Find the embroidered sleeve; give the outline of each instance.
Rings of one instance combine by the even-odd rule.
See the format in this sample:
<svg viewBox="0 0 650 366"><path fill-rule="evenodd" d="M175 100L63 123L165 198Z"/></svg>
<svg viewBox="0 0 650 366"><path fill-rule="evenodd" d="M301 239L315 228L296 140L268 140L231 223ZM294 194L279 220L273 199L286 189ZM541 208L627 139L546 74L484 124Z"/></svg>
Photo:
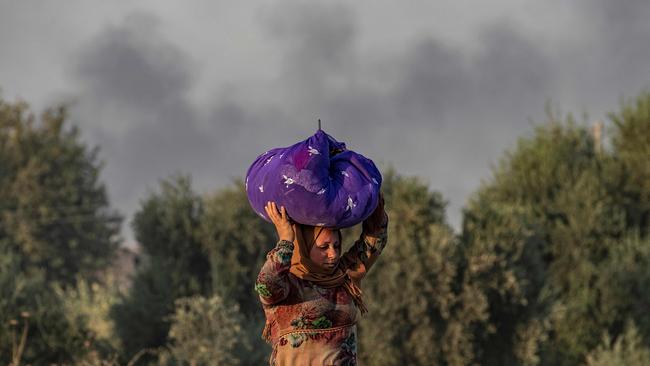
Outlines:
<svg viewBox="0 0 650 366"><path fill-rule="evenodd" d="M357 258L364 265L350 268L358 278L362 278L369 271L380 255L387 244L388 234L387 228L385 227L378 232L371 235L364 233L361 234L359 238L346 253L346 256L351 255Z"/></svg>
<svg viewBox="0 0 650 366"><path fill-rule="evenodd" d="M357 245L358 256L364 263L368 268L368 262L373 259L380 255L387 243L387 228L383 228L380 232L376 233L371 236L365 233L362 233ZM374 259L372 262L374 263Z"/></svg>
<svg viewBox="0 0 650 366"><path fill-rule="evenodd" d="M291 263L294 246L292 242L284 240L280 240L274 248L266 254L266 260L261 269L256 281L255 290L258 294L261 302L266 305L271 305L279 302L285 299L289 293L288 275Z"/></svg>

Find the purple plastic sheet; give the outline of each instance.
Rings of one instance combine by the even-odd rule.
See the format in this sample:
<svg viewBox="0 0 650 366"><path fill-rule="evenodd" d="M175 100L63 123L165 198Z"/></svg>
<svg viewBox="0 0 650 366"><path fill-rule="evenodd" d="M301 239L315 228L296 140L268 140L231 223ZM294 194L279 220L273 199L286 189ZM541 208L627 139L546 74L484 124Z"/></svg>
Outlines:
<svg viewBox="0 0 650 366"><path fill-rule="evenodd" d="M336 228L350 227L362 222L372 213L377 206L382 179L380 172L372 161L362 155L347 149L345 143L339 142L319 128L315 134L305 140L287 147L272 149L258 156L248 170L245 183L248 199L254 210L267 221L271 222L264 208L268 201L276 202L278 209L283 205L292 220L303 224Z"/></svg>

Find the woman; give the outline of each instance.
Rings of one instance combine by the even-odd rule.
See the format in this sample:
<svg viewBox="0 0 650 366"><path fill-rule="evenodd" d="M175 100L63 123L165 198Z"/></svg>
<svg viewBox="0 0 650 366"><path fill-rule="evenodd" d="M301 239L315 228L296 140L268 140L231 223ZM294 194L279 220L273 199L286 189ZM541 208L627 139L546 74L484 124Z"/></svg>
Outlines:
<svg viewBox="0 0 650 366"><path fill-rule="evenodd" d="M279 240L276 246L267 254L265 262L257 278L255 287L264 308L266 324L262 337L274 346L269 361L271 365L356 365L356 323L358 319L358 308L363 314L367 311L363 302L360 286L362 279L377 259L386 244L388 217L384 209L384 200L381 192L379 204L370 217L363 222L363 231L360 237L346 253L341 255L341 230L297 224L291 221L284 207L279 210L274 202L268 202L265 209L277 230Z"/></svg>

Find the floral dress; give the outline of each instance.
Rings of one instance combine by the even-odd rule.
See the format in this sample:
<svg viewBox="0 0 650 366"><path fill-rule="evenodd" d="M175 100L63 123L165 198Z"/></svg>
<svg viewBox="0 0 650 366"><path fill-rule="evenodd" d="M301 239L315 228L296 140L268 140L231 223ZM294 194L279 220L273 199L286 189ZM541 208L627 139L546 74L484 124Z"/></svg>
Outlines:
<svg viewBox="0 0 650 366"><path fill-rule="evenodd" d="M270 335L273 349L269 359L269 365L357 365L357 329L358 311L351 297L343 286L324 288L297 277L289 272L294 246L292 242L280 240L274 248L268 252L265 262L257 278L255 287L270 325ZM370 237L362 233L359 238L348 251L361 260L359 266L350 269L351 278L358 284L379 256L387 241L387 231L385 227L377 236Z"/></svg>

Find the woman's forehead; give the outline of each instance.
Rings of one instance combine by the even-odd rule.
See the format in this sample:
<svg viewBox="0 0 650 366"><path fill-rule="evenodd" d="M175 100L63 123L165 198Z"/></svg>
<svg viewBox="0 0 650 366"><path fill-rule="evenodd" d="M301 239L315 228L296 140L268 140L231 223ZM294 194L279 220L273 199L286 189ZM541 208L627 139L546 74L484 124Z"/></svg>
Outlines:
<svg viewBox="0 0 650 366"><path fill-rule="evenodd" d="M339 240L339 234L338 230L334 229L327 228L323 228L321 233L318 236L316 240L317 243L332 242L340 241Z"/></svg>

